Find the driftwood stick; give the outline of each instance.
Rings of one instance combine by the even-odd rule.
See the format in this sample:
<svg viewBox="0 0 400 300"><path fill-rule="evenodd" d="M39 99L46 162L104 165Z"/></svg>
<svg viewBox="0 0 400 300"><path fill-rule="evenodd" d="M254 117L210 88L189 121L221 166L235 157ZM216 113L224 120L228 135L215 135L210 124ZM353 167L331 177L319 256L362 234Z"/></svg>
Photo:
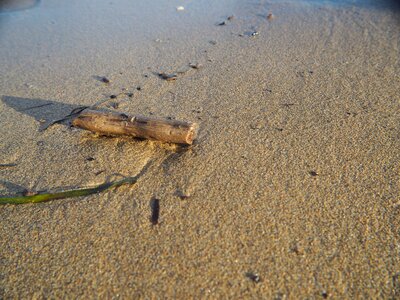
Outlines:
<svg viewBox="0 0 400 300"><path fill-rule="evenodd" d="M84 110L72 122L73 126L79 127L97 133L105 135L125 135L142 138L180 144L192 144L196 137L198 129L198 125L195 123L181 121L152 118L140 116L129 116L123 113L116 113L91 110Z"/></svg>

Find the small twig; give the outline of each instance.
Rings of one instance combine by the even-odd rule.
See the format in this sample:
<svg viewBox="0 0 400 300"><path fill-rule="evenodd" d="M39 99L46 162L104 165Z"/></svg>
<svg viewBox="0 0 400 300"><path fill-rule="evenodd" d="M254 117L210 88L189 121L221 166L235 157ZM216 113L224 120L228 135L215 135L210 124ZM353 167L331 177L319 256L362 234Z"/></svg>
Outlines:
<svg viewBox="0 0 400 300"><path fill-rule="evenodd" d="M32 109L39 108L51 105L53 105L53 103L48 103L44 104L36 106L26 108L20 111L26 111Z"/></svg>
<svg viewBox="0 0 400 300"><path fill-rule="evenodd" d="M75 108L67 115L59 119L54 120L42 127L39 131L44 131L53 125L56 124L66 121L71 119L86 109L94 109L101 105L102 104L110 100L109 98L98 101L94 104L90 106L80 106L76 108ZM49 105L54 104L52 103L48 103L50 104L45 104L40 106L27 108L26 110L30 109ZM118 94L119 95L122 93Z"/></svg>
<svg viewBox="0 0 400 300"><path fill-rule="evenodd" d="M11 164L0 164L0 169L3 169L17 166L17 164L13 163L9 163Z"/></svg>
<svg viewBox="0 0 400 300"><path fill-rule="evenodd" d="M51 121L51 122L40 129L39 131L43 131L47 129L51 126L71 119L75 116L82 112L84 110L90 107L88 106L81 106L83 107L78 107L74 109L67 115L62 118Z"/></svg>
<svg viewBox="0 0 400 300"><path fill-rule="evenodd" d="M79 127L97 133L105 135L123 135L154 140L157 140L165 142L191 145L196 138L198 129L198 124L189 122L162 119L139 116L129 116L123 113L110 113L92 110L85 110L72 121L73 126Z"/></svg>

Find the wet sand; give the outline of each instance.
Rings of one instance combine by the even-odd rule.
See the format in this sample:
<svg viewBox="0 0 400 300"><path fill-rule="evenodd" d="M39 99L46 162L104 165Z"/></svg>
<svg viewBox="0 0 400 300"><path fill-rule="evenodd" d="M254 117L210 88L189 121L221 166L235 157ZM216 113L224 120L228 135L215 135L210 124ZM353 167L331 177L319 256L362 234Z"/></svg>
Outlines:
<svg viewBox="0 0 400 300"><path fill-rule="evenodd" d="M339 4L327 1L179 1L157 1L151 6L145 1L127 1L95 3L41 1L35 8L0 14L0 165L16 164L0 168L0 195L21 194L24 190L47 191L62 187L88 187L125 176L134 176L149 162L150 167L134 186L125 186L97 195L36 204L0 206L0 298L212 298L317 299L400 298L400 66L399 62L400 12L392 3L381 1L345 1ZM53 120L69 114L76 107L108 99L112 94L118 97L102 103L101 108L134 114L151 115L200 122L199 138L191 148L181 152L176 146L152 141L97 137L90 133L59 124L40 130ZM157 226L152 223L150 201L159 198L159 218ZM178 73L178 80L171 82L160 79L157 72ZM202 64L200 69L189 68L190 63ZM103 75L110 79L108 85L100 80ZM276 17L271 20L265 18L270 12Z"/></svg>

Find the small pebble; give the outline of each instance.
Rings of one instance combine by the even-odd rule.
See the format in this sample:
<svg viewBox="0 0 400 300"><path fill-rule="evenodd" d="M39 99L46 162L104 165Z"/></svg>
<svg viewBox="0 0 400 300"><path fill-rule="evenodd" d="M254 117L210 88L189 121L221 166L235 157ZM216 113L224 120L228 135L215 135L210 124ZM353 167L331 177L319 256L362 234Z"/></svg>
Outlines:
<svg viewBox="0 0 400 300"><path fill-rule="evenodd" d="M105 172L105 170L102 170L95 172L96 177L97 176Z"/></svg>
<svg viewBox="0 0 400 300"><path fill-rule="evenodd" d="M254 36L259 35L259 32L257 31L253 31L251 34L251 36Z"/></svg>
<svg viewBox="0 0 400 300"><path fill-rule="evenodd" d="M113 99L117 98L117 96L113 94L114 95L110 95L110 98Z"/></svg>
<svg viewBox="0 0 400 300"><path fill-rule="evenodd" d="M102 82L106 83L110 83L110 80L106 77L102 77L101 80Z"/></svg>
<svg viewBox="0 0 400 300"><path fill-rule="evenodd" d="M316 176L319 174L317 172L312 170L313 171L309 171L309 174L312 176Z"/></svg>
<svg viewBox="0 0 400 300"><path fill-rule="evenodd" d="M274 19L276 17L271 13L270 12L267 16L267 19L270 20Z"/></svg>
<svg viewBox="0 0 400 300"><path fill-rule="evenodd" d="M202 107L197 107L197 108L192 110L192 112L198 113L202 113L203 109Z"/></svg>
<svg viewBox="0 0 400 300"><path fill-rule="evenodd" d="M218 26L222 26L226 25L226 22L224 21L219 23L218 22Z"/></svg>
<svg viewBox="0 0 400 300"><path fill-rule="evenodd" d="M195 63L193 63L189 64L190 67L194 69L198 69L202 67L202 65L198 63L194 64Z"/></svg>
<svg viewBox="0 0 400 300"><path fill-rule="evenodd" d="M185 200L189 198L191 195L180 190L179 189L176 193L176 194L181 200Z"/></svg>
<svg viewBox="0 0 400 300"><path fill-rule="evenodd" d="M185 8L183 6L179 6L175 8L177 9L175 10L179 11L183 11Z"/></svg>
<svg viewBox="0 0 400 300"><path fill-rule="evenodd" d="M177 75L175 74L170 74L162 73L157 74L161 77L159 78L161 78L167 81L175 81L177 79Z"/></svg>
<svg viewBox="0 0 400 300"><path fill-rule="evenodd" d="M261 280L260 276L258 274L250 272L248 272L244 275L251 280L256 283L259 283Z"/></svg>

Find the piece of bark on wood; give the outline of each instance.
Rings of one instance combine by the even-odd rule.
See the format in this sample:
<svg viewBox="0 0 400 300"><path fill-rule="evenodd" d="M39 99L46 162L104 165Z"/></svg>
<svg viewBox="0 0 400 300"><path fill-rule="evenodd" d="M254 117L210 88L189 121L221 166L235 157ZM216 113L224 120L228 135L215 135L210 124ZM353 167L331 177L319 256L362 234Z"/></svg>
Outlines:
<svg viewBox="0 0 400 300"><path fill-rule="evenodd" d="M124 135L166 142L191 145L196 138L198 129L198 124L189 122L170 120L140 116L129 116L123 113L116 113L91 110L85 110L78 115L72 122L73 126L92 131L93 132L105 135Z"/></svg>

